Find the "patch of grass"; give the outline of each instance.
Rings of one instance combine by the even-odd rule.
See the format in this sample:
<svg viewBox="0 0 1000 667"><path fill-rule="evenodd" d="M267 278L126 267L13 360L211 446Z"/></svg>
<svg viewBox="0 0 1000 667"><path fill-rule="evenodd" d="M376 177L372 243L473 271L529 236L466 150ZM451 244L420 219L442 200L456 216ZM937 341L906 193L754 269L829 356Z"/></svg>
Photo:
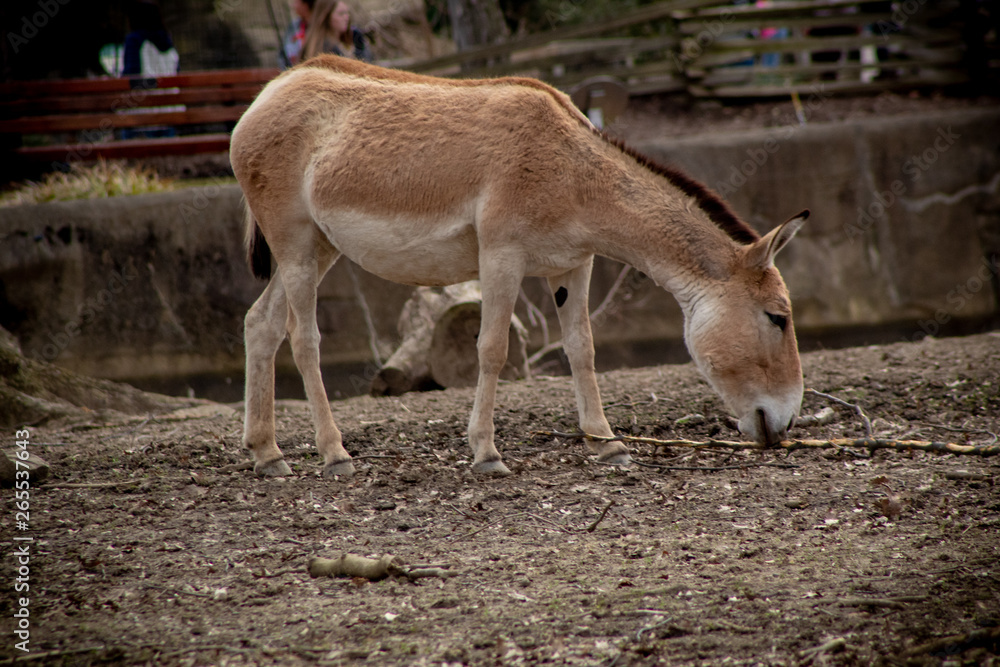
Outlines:
<svg viewBox="0 0 1000 667"><path fill-rule="evenodd" d="M73 164L68 172L53 172L46 174L39 182L27 181L15 189L0 196L0 206L10 206L79 199L88 199L166 191L174 189L173 179L164 179L149 167L131 166L121 161L102 161L87 165Z"/></svg>

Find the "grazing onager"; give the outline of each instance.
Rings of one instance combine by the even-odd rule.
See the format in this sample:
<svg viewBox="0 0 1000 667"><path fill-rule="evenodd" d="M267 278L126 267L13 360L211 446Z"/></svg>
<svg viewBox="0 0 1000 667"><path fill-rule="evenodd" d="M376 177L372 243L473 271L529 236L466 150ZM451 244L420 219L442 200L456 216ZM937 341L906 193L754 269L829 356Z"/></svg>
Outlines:
<svg viewBox="0 0 1000 667"><path fill-rule="evenodd" d="M480 374L468 430L477 473L508 473L494 442L493 414L498 377L505 361L509 323L524 276L545 276L555 297L565 350L572 368L581 428L594 435L613 435L600 403L588 311L588 288L595 253L633 265L675 295L684 313L686 343L698 367L738 417L741 431L765 445L782 440L798 414L802 396L802 377L787 290L772 260L809 216L806 210L761 238L711 192L680 173L657 165L600 135L562 93L532 79L452 81L388 70L328 56L309 61L272 80L244 115L232 134L231 161L248 203L247 247L256 275L268 277L272 252L278 271L246 316L246 409L244 442L253 452L258 475L282 475L290 472L274 439L274 355L287 333L310 405L327 476L355 471L334 421L321 378L316 304L318 283L341 254L382 278L413 285L444 285L480 278L483 296L481 332L478 341ZM625 464L629 451L620 442L590 443L600 460Z"/></svg>

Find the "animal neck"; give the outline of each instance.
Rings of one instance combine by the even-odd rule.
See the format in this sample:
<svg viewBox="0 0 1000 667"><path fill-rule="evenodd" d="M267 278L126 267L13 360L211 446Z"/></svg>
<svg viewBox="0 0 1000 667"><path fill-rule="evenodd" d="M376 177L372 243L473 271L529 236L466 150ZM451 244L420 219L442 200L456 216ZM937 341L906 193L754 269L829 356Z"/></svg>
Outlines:
<svg viewBox="0 0 1000 667"><path fill-rule="evenodd" d="M673 294L688 316L695 303L712 287L724 281L729 275L740 244L712 218L714 211L706 210L704 199L686 192L669 177L632 160L627 154L623 161L617 158L613 177L605 180L601 200L607 204L598 208L592 221L594 238L598 253L629 264L650 276L656 283ZM735 230L735 234L754 235L749 228ZM707 207L715 205L726 206L717 200L710 200ZM732 215L726 208L723 214Z"/></svg>

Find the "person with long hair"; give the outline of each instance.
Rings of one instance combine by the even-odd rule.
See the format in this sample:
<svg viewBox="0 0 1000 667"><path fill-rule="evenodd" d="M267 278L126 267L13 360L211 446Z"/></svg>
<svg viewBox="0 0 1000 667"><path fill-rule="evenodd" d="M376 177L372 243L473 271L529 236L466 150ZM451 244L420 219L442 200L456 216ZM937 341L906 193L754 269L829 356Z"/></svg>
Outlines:
<svg viewBox="0 0 1000 667"><path fill-rule="evenodd" d="M373 58L364 35L359 29L351 26L349 5L342 0L316 0L303 45L301 59L305 60L321 53L330 53L371 63Z"/></svg>

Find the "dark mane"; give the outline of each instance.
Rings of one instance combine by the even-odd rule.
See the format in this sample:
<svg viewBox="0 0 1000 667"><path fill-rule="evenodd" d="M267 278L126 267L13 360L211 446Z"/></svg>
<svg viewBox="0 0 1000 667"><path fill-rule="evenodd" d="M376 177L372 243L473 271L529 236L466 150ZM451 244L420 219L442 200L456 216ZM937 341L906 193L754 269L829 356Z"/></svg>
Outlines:
<svg viewBox="0 0 1000 667"><path fill-rule="evenodd" d="M653 172L664 177L671 183L687 195L695 199L699 206L718 227L725 232L736 242L747 245L760 239L760 235L739 218L719 195L701 183L676 169L663 165L640 153L620 140L603 134L605 139L624 153L636 160L639 164Z"/></svg>

